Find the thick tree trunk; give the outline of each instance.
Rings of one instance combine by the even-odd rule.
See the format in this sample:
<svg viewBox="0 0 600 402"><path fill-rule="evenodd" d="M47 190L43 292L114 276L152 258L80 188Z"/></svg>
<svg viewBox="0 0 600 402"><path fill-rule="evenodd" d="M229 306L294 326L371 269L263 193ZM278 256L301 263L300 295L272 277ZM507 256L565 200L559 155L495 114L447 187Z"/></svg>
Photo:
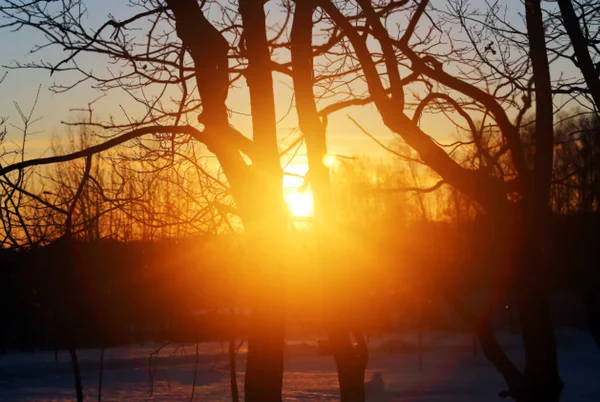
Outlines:
<svg viewBox="0 0 600 402"><path fill-rule="evenodd" d="M252 213L243 220L255 262L255 285L253 293L253 321L249 335L245 387L245 401L261 402L282 401L283 359L285 335L285 272L287 240L287 217L285 213L282 190L282 172L277 144L277 131L272 69L266 25L265 0L239 0L239 7L244 33L244 43L248 65L245 76L249 88L255 153L252 159L253 185L247 206Z"/></svg>
<svg viewBox="0 0 600 402"><path fill-rule="evenodd" d="M332 353L337 367L341 402L365 402L365 390L364 385L366 368L368 361L368 349L365 340L360 331L352 331L354 318L352 316L344 317L343 308L336 299L340 294L340 289L336 290L334 285L330 282L325 282L326 290L332 293L331 297L324 297L326 326ZM351 335L354 335L354 343Z"/></svg>
<svg viewBox="0 0 600 402"><path fill-rule="evenodd" d="M250 262L248 268L252 273L251 295L252 319L248 331L248 348L245 381L245 402L278 402L282 400L283 373L284 366L285 320L285 266L287 259L287 221L284 214L283 199L281 195L281 181L271 182L264 178L255 182L256 196L248 208L252 213L253 219L245 219L244 223Z"/></svg>
<svg viewBox="0 0 600 402"><path fill-rule="evenodd" d="M524 402L541 401L558 402L562 391L562 383L559 373L555 337L547 295L548 285L545 280L549 273L548 256L544 255L549 243L545 237L550 232L552 216L549 201L554 152L553 111L549 64L546 47L546 41L540 0L526 0L525 5L525 13L535 87L536 109L535 152L534 168L531 174L531 179L525 189L524 198L517 219L517 239L519 246L516 257L516 296L525 354L524 384L516 400Z"/></svg>
<svg viewBox="0 0 600 402"><path fill-rule="evenodd" d="M264 284L254 287L254 292L261 292L254 296L253 309L253 318L249 329L248 348L245 381L245 402L277 402L282 401L282 389L284 362L283 358L285 330L284 309L282 303L284 299L284 293L280 283Z"/></svg>
<svg viewBox="0 0 600 402"><path fill-rule="evenodd" d="M314 199L314 216L319 252L319 262L322 280L324 313L331 348L337 367L341 402L361 402L365 401L364 377L367 361L367 345L359 331L355 333L357 348L354 347L350 335L352 326L351 321L339 319L345 306L339 301L345 290L337 286L336 263L329 258L331 252L329 248L332 242L330 232L333 223L333 212L331 202L329 168L324 165L323 159L327 155L326 134L326 127L319 117L313 91L313 69L312 36L314 3L306 1L296 1L296 5L291 35L292 43L291 47L294 88L300 128L305 136L309 169L306 179L310 181Z"/></svg>
<svg viewBox="0 0 600 402"><path fill-rule="evenodd" d="M500 372L509 388L509 391L503 391L499 395L509 396L521 389L523 380L523 375L509 358L495 337L492 320L495 310L497 300L491 300L488 310L484 312L483 316L480 318L473 314L469 310L465 305L452 291L445 289L443 293L447 301L464 317L469 321L475 323L475 330L484 355L496 368Z"/></svg>
<svg viewBox="0 0 600 402"><path fill-rule="evenodd" d="M548 303L536 292L529 289L523 289L519 298L519 312L525 348L526 360L523 388L518 392L516 400L520 402L530 402L539 401L556 402L560 401L563 385L558 372L558 365L556 353L556 342L550 317Z"/></svg>
<svg viewBox="0 0 600 402"><path fill-rule="evenodd" d="M551 231L551 214L538 203L531 199L523 201L514 220L518 223L513 229L517 246L514 256L515 275L514 279L516 302L525 353L525 369L519 387L511 390L511 397L520 402L548 401L555 402L560 401L563 385L559 373L556 342L548 297L550 270L550 259L547 253L545 234Z"/></svg>
<svg viewBox="0 0 600 402"><path fill-rule="evenodd" d="M194 60L195 76L203 107L201 121L205 126L205 134L221 139L210 146L210 150L216 154L229 182L243 221L256 280L252 304L253 324L249 334L245 389L246 401L268 402L281 400L283 370L284 314L282 308L284 300L283 259L277 255L286 245L287 222L283 211L282 186L282 174L277 146L276 123L271 63L266 33L264 0L239 0L239 9L242 20L248 66L245 75L250 91L253 133L252 152L238 147L232 139L235 130L229 125L227 109L225 103L229 89L228 62L229 43L204 15L197 0L165 0L175 17L177 34ZM248 166L242 157L240 150L252 158L252 165Z"/></svg>
<svg viewBox="0 0 600 402"><path fill-rule="evenodd" d="M355 351L348 333L349 332L333 330L329 332L329 337L337 366L340 389L340 401L345 402L365 402L364 375L366 363Z"/></svg>
<svg viewBox="0 0 600 402"><path fill-rule="evenodd" d="M524 217L528 218L540 214L539 218L549 216L550 210L549 199L553 165L554 147L553 102L549 62L546 47L545 31L541 8L541 0L526 0L525 6L526 10L526 21L530 50L530 56L533 72L533 79L535 86L535 106L536 110L535 131L535 151L533 171L527 173L525 190L523 195L528 204L527 208L532 207L529 211L533 215ZM546 221L535 218L529 223L536 225Z"/></svg>
<svg viewBox="0 0 600 402"><path fill-rule="evenodd" d="M536 238L531 242L524 242L527 248L522 252L526 255L521 257L521 263L518 274L516 294L519 317L525 351L525 368L522 387L518 392L515 399L520 402L547 401L559 401L563 385L559 374L556 347L556 343L544 279L544 272L547 267L540 255L541 249L537 245Z"/></svg>
<svg viewBox="0 0 600 402"><path fill-rule="evenodd" d="M600 78L599 73L596 69L589 52L587 41L582 32L579 21L575 13L571 0L558 0L558 4L560 8L563 24L568 34L575 53L577 61L577 65L581 71L596 107L596 111L600 111Z"/></svg>

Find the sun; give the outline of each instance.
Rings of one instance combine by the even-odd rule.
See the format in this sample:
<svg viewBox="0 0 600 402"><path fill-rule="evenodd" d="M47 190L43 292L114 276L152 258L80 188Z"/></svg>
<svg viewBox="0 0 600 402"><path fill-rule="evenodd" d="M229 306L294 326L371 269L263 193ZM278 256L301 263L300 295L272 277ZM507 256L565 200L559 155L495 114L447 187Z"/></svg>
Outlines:
<svg viewBox="0 0 600 402"><path fill-rule="evenodd" d="M291 189L285 196L285 200L289 206L292 214L297 217L308 217L313 215L313 196L311 191L307 189L306 191L301 192L296 189Z"/></svg>
<svg viewBox="0 0 600 402"><path fill-rule="evenodd" d="M331 168L335 166L338 162L337 157L331 154L326 154L323 158L323 164L327 167Z"/></svg>
<svg viewBox="0 0 600 402"><path fill-rule="evenodd" d="M304 177L308 170L308 165L304 163L290 163L285 169L283 180L283 189L284 199L288 205L292 215L296 217L312 217L314 214L314 204L313 195L310 187L304 189Z"/></svg>

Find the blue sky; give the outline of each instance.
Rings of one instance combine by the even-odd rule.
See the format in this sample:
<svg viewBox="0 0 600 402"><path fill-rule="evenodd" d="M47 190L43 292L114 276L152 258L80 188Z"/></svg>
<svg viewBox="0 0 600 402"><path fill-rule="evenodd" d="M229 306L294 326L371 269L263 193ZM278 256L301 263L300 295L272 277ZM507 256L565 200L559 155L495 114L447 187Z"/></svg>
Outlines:
<svg viewBox="0 0 600 402"><path fill-rule="evenodd" d="M66 82L66 77L62 76L51 77L48 71L33 69L8 69L4 66L11 66L16 61L23 63L45 60L56 60L62 56L56 49L46 50L32 54L31 50L36 43L40 43L44 40L40 33L30 28L25 28L19 31L14 32L7 29L1 30L3 39L0 48L0 74L8 73L6 79L0 86L0 115L9 117L9 124L21 125L19 117L16 113L14 102L18 102L22 109L28 111L32 105L39 87L41 86L40 94L35 115L41 119L32 129L40 133L31 138L30 147L32 156L42 150L47 148L48 140L52 134L56 133L63 129L61 121L69 120L73 114L69 109L80 108L98 95L90 88L91 84L78 87L64 94L54 94L47 89L56 81ZM88 1L88 25L94 27L100 27L106 20L109 12L118 15L129 12L123 1L115 0L103 0L101 1ZM8 127L12 135L18 134L17 130Z"/></svg>

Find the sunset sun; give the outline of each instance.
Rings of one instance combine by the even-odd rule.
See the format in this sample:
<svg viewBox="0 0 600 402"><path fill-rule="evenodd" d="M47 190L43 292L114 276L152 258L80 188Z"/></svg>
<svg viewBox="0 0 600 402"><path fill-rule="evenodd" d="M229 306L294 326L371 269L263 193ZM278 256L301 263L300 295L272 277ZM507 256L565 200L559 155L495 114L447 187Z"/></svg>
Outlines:
<svg viewBox="0 0 600 402"><path fill-rule="evenodd" d="M296 189L293 189L285 196L285 200L289 206L292 214L297 217L305 217L312 216L313 212L313 199L312 192L309 190L302 192Z"/></svg>
<svg viewBox="0 0 600 402"><path fill-rule="evenodd" d="M308 170L308 165L301 163L292 163L285 168L285 172L283 180L283 189L284 199L288 205L292 215L296 217L308 217L313 216L313 195L310 188L302 188L304 184L304 178Z"/></svg>
<svg viewBox="0 0 600 402"><path fill-rule="evenodd" d="M329 168L330 168L334 167L337 163L338 161L336 157L334 155L330 154L326 154L323 158L323 164Z"/></svg>

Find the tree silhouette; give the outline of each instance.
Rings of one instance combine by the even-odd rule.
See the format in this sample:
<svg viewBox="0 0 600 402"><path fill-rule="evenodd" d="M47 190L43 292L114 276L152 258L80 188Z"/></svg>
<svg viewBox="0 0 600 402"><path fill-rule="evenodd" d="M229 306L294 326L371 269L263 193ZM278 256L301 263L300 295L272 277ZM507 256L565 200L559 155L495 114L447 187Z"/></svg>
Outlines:
<svg viewBox="0 0 600 402"><path fill-rule="evenodd" d="M105 90L122 89L144 107L145 113L137 119L127 115L126 123L89 121L85 124L113 132L112 138L69 154L23 161L0 167L0 177L20 176L26 168L86 158L133 140L145 152L161 158L173 157L190 139L202 143L217 158L237 207L234 211L243 222L253 279L251 290L254 317L250 326L244 397L249 401L281 401L283 367L285 274L289 219L283 202L281 154L278 146L275 72L291 80L299 128L306 147L309 171L305 178L315 196L315 224L319 247L329 338L337 365L342 401L364 400L364 373L367 361L366 341L351 317L343 317L343 290L335 280L344 267L327 250L334 215L329 171L322 160L328 153L326 138L330 116L348 108L368 105L377 111L383 124L417 153L419 161L434 171L442 180L478 204L494 221L511 263L496 284L499 293L510 283L515 290L525 350L525 370L519 370L496 341L491 325L495 302L479 319L478 335L485 354L503 376L510 389L502 394L521 402L559 400L562 389L548 299L548 237L555 230L550 197L555 160L554 95L562 91L552 81L546 20L541 0L524 1L524 26L514 27L501 16L499 4L493 3L483 15L471 10L466 0L450 0L446 9L438 9L428 2L358 0L351 2L328 0L284 1L279 9L284 23L271 22L265 8L273 4L265 0L240 0L236 3L204 0L131 1L138 13L118 21L112 18L95 31L86 28L84 1L5 3L0 11L8 20L7 27L36 29L45 34L45 42L33 50L54 46L68 52L66 59L17 66L47 69L51 74L71 72ZM596 103L597 78L591 71L590 38L585 38L568 2L559 2L563 21L589 92ZM444 113L469 139L447 147L427 134L421 119L426 112ZM250 110L252 136L233 127L227 97L238 82L245 86ZM119 68L104 76L84 67L84 55L118 63ZM523 134L528 110L535 108L535 124L529 137ZM153 135L159 150L144 148L138 138ZM467 164L455 150L466 146L475 151ZM452 37L452 23L464 28L462 36ZM462 311L461 301L448 291L447 297ZM78 84L55 85L54 91L66 91ZM317 29L326 37L317 43ZM407 19L397 26L399 14ZM133 29L142 25L141 35Z"/></svg>
<svg viewBox="0 0 600 402"><path fill-rule="evenodd" d="M595 49L597 56L600 52L597 47L597 29L595 34L592 25L596 23L599 17L597 9L589 2L585 1L578 4L581 12L577 17L572 0L558 0L561 21L568 36L574 52L572 59L573 63L579 68L590 96L594 102L597 113L600 109L600 71L598 62L594 63L590 49Z"/></svg>

